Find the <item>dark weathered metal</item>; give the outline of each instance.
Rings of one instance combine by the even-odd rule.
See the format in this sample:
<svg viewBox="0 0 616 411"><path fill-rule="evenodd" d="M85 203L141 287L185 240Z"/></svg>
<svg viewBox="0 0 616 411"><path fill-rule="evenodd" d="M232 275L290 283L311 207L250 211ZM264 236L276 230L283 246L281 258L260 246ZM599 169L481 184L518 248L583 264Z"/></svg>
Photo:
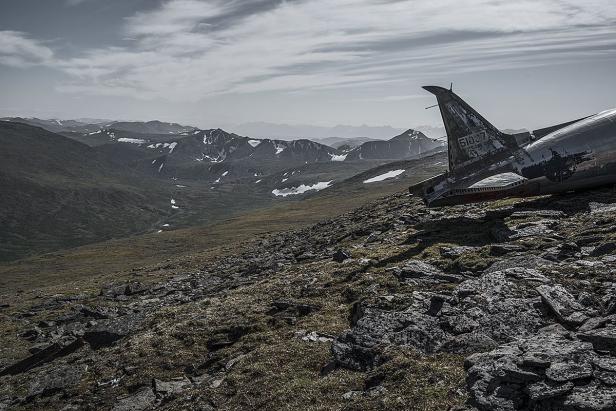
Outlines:
<svg viewBox="0 0 616 411"><path fill-rule="evenodd" d="M449 172L432 178L409 188L410 193L420 194L428 206L435 206L483 201L515 196L520 197L555 193L590 187L616 183L616 109L606 111L587 117L527 133L507 134L498 130L452 91L441 87L428 86L423 88L436 95L447 134L449 155Z"/></svg>

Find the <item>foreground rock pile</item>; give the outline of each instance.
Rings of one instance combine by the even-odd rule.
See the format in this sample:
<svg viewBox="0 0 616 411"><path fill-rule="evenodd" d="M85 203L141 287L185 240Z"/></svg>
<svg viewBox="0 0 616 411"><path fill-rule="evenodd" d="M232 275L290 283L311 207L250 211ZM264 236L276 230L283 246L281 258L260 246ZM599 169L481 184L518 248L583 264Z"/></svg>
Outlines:
<svg viewBox="0 0 616 411"><path fill-rule="evenodd" d="M407 195L394 196L302 230L265 236L214 257L201 267L186 269L180 264L142 269L133 281L103 285L97 291L47 296L20 306L4 306L2 314L23 346L0 360L0 409L21 408L111 409L122 410L194 408L201 409L282 408L294 405L306 408L406 409L553 410L616 410L616 226L616 196L609 189L569 196L428 210ZM167 281L147 281L148 273L155 270L171 273Z"/></svg>

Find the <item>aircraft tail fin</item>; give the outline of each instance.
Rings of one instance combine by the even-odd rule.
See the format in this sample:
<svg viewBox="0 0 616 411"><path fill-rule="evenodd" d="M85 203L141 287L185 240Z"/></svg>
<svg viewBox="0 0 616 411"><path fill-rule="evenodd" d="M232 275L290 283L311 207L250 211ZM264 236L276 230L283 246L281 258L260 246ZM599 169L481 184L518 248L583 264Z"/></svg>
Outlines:
<svg viewBox="0 0 616 411"><path fill-rule="evenodd" d="M451 90L436 86L425 86L424 89L436 96L447 134L449 159L449 171L454 175L461 171L468 172L475 168L482 168L487 160L491 163L507 157L512 154L518 147L515 137L501 132Z"/></svg>

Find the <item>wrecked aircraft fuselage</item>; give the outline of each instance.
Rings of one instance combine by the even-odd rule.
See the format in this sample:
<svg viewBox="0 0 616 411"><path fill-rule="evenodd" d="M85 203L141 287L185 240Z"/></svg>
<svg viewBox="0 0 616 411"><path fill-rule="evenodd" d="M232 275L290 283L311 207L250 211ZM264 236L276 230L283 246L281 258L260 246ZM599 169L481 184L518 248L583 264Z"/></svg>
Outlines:
<svg viewBox="0 0 616 411"><path fill-rule="evenodd" d="M431 86L424 88L436 95L448 138L449 171L408 188L410 192L421 195L428 206L452 205L506 198L550 194L616 183L616 109L605 111L595 115L532 132L513 135L502 133L450 90L439 87Z"/></svg>

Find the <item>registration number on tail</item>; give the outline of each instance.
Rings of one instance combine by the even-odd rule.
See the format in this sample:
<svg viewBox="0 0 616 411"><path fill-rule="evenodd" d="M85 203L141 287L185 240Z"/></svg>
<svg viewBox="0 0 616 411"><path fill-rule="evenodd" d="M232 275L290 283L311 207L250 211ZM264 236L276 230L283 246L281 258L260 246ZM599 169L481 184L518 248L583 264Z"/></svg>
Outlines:
<svg viewBox="0 0 616 411"><path fill-rule="evenodd" d="M495 149L491 143L490 136L484 131L479 132L461 137L458 139L459 147L465 152L467 156L472 158L481 156Z"/></svg>

